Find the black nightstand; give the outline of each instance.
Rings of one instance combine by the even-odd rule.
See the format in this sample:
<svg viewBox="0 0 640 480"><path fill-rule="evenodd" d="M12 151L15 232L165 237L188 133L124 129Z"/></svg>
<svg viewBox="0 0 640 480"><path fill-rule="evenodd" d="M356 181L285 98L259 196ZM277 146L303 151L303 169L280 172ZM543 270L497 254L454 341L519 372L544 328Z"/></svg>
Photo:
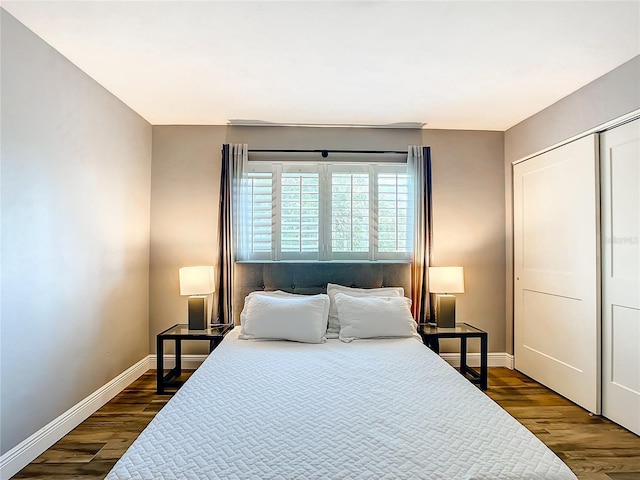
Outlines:
<svg viewBox="0 0 640 480"><path fill-rule="evenodd" d="M209 352L213 351L218 345L224 337L233 327L233 325L214 325L204 330L189 330L188 325L184 324L177 324L162 332L157 335L157 394L164 394L167 387L179 388L185 382L177 380L181 374L181 344L182 340L209 340ZM164 371L164 340L175 340L175 367L169 371L165 376Z"/></svg>
<svg viewBox="0 0 640 480"><path fill-rule="evenodd" d="M486 390L488 386L488 334L485 332L471 325L464 323L458 323L454 328L446 328L438 327L432 324L424 323L418 324L418 331L422 337L424 343L435 352L439 354L439 339L444 338L456 338L460 339L460 373L466 377L473 383L479 385L482 390ZM467 365L467 338L480 338L481 362L480 372Z"/></svg>

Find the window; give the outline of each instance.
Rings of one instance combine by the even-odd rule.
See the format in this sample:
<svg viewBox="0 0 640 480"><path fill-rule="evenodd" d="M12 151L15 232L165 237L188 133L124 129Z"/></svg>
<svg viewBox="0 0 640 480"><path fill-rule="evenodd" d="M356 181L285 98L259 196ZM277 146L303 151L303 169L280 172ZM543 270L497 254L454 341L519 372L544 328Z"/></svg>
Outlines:
<svg viewBox="0 0 640 480"><path fill-rule="evenodd" d="M331 247L333 253L368 253L370 248L371 193L370 191L369 172L331 172Z"/></svg>
<svg viewBox="0 0 640 480"><path fill-rule="evenodd" d="M272 244L272 190L273 182L271 173L257 173L247 178L246 189L246 198L247 220L246 225L248 229L246 237L248 242L248 251L266 253L270 255Z"/></svg>
<svg viewBox="0 0 640 480"><path fill-rule="evenodd" d="M377 182L378 190L377 197L378 227L378 250L382 253L389 253L411 251L412 235L408 235L412 222L409 218L409 176L405 173L397 173L388 172L378 174Z"/></svg>
<svg viewBox="0 0 640 480"><path fill-rule="evenodd" d="M372 164L358 163L322 164L259 161L247 163L239 195L238 260L351 260L410 259L413 230L410 200L410 180L405 164Z"/></svg>
<svg viewBox="0 0 640 480"><path fill-rule="evenodd" d="M310 254L314 255L319 251L320 241L320 226L319 222L320 202L320 179L318 173L299 171L283 172L279 179L281 184L279 200L280 218L280 249L283 255L291 257L301 254Z"/></svg>

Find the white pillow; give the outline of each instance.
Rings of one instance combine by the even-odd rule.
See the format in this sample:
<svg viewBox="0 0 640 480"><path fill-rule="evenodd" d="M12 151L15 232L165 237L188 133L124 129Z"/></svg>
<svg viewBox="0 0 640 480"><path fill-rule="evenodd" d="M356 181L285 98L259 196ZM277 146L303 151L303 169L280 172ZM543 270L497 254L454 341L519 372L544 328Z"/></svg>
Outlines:
<svg viewBox="0 0 640 480"><path fill-rule="evenodd" d="M373 296L384 297L404 297L404 291L403 287L387 287L366 289L364 288L355 288L334 284L328 283L327 288L327 293L330 299L329 320L327 332L327 336L337 338L340 328L340 322L334 296L338 293L343 293L350 296L357 297Z"/></svg>
<svg viewBox="0 0 640 480"><path fill-rule="evenodd" d="M409 337L417 335L416 323L410 312L411 300L404 297L354 297L337 292L335 299L340 320L340 330L339 337L341 341L349 342L357 338L394 337Z"/></svg>
<svg viewBox="0 0 640 480"><path fill-rule="evenodd" d="M325 341L325 335L329 306L329 297L324 294L310 296L289 294L285 296L279 295L273 295L273 291L266 294L257 294L246 296L245 305L241 314L241 331L238 338L245 339L279 339L310 343L321 343Z"/></svg>
<svg viewBox="0 0 640 480"><path fill-rule="evenodd" d="M279 297L300 298L309 298L309 295L304 295L291 293L280 290L271 291L271 290L266 291L264 290L257 290L249 293L245 298L245 307L247 301L250 297L261 296ZM240 315L240 319L241 325L243 322L243 317L245 313L244 307Z"/></svg>
<svg viewBox="0 0 640 480"><path fill-rule="evenodd" d="M258 295L267 296L278 296L283 297L298 296L294 294L280 290L271 291L259 290L249 292L245 298L245 306L249 297L260 296ZM243 316L245 312L244 307L240 315L240 324L244 323L243 320Z"/></svg>

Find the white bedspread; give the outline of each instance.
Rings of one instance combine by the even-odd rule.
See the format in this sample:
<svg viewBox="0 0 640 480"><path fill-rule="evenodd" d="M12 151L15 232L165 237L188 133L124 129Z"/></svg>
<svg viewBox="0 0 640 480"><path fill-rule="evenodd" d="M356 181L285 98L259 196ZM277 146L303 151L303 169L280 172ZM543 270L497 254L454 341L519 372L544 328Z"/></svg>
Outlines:
<svg viewBox="0 0 640 480"><path fill-rule="evenodd" d="M529 431L416 339L359 340L348 344L335 340L315 345L290 342L238 340L235 328L162 410L107 475L107 480L126 479L406 479L575 479L569 468Z"/></svg>

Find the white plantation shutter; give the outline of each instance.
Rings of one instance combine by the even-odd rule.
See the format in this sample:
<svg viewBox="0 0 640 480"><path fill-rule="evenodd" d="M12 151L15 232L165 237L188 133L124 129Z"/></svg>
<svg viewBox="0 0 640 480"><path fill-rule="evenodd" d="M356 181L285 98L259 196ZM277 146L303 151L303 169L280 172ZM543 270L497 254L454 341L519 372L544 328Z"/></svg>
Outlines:
<svg viewBox="0 0 640 480"><path fill-rule="evenodd" d="M378 173L377 180L377 220L378 258L393 258L394 254L411 252L412 230L412 219L409 214L409 177L406 172L392 171Z"/></svg>
<svg viewBox="0 0 640 480"><path fill-rule="evenodd" d="M270 165L249 166L245 165L243 177L239 185L237 212L238 216L237 240L238 250L236 254L238 260L268 260L272 259L274 241L273 234L274 198L273 200L274 178L275 178Z"/></svg>
<svg viewBox="0 0 640 480"><path fill-rule="evenodd" d="M280 250L282 259L318 259L320 247L320 176L317 167L302 166L304 167L289 167L287 171L283 171L280 177Z"/></svg>
<svg viewBox="0 0 640 480"><path fill-rule="evenodd" d="M332 164L326 163L320 164L260 161L250 162L245 174L242 195L240 195L242 218L241 234L247 237L240 243L239 260L374 260L382 259L410 260L413 229L410 184L405 164Z"/></svg>
<svg viewBox="0 0 640 480"><path fill-rule="evenodd" d="M371 184L371 173L369 168L365 166L343 167L332 166L330 175L331 189L330 210L331 230L330 243L332 258L368 259L371 248L372 199Z"/></svg>
<svg viewBox="0 0 640 480"><path fill-rule="evenodd" d="M249 248L251 252L259 254L271 255L272 245L272 233L273 201L272 197L273 183L272 173L251 173L248 178L247 187L248 227L247 232Z"/></svg>

